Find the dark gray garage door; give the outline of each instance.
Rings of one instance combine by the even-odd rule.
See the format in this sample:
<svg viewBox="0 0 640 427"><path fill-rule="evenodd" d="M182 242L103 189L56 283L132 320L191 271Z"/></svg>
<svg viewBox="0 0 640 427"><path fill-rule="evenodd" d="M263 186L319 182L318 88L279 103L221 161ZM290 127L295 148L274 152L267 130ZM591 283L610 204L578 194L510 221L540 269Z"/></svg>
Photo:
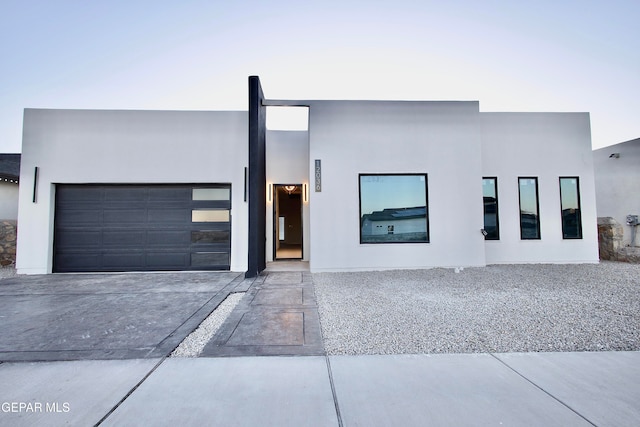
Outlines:
<svg viewBox="0 0 640 427"><path fill-rule="evenodd" d="M56 185L56 198L54 249L54 272L189 270L228 270L230 265L231 231L231 188L229 184L208 185Z"/></svg>

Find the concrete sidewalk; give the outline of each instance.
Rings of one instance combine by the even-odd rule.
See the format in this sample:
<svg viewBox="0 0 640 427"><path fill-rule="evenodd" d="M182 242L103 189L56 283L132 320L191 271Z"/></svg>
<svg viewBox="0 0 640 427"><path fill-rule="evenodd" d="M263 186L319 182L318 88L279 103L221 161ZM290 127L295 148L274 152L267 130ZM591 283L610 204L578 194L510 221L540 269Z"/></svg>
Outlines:
<svg viewBox="0 0 640 427"><path fill-rule="evenodd" d="M334 426L515 425L575 426L586 425L610 426L635 425L640 418L640 352L605 352L601 353L540 353L365 356L232 357L222 358L118 360L11 363L0 364L0 426L60 425L135 425Z"/></svg>

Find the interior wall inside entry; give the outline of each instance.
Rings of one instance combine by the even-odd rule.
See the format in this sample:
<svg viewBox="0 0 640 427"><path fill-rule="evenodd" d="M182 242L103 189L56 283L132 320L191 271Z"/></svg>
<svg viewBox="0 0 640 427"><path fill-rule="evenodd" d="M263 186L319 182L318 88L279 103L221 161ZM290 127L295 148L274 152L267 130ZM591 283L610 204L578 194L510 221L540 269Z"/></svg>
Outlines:
<svg viewBox="0 0 640 427"><path fill-rule="evenodd" d="M274 186L274 235L273 239L274 243L274 259L303 259L303 223L302 219L303 213L302 207L303 195L303 186L300 184L291 184L289 185L279 184Z"/></svg>

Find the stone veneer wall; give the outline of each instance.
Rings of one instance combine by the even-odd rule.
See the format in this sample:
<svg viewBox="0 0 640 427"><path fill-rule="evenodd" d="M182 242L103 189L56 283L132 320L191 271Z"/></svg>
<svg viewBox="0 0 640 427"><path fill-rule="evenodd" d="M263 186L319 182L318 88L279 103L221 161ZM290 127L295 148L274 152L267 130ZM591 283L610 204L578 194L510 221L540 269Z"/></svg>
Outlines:
<svg viewBox="0 0 640 427"><path fill-rule="evenodd" d="M17 222L13 220L0 220L0 267L15 265L16 255Z"/></svg>
<svg viewBox="0 0 640 427"><path fill-rule="evenodd" d="M608 217L598 217L598 235L600 259L605 260L618 261L634 263L640 263L640 247L626 247L622 244L624 229L614 218Z"/></svg>

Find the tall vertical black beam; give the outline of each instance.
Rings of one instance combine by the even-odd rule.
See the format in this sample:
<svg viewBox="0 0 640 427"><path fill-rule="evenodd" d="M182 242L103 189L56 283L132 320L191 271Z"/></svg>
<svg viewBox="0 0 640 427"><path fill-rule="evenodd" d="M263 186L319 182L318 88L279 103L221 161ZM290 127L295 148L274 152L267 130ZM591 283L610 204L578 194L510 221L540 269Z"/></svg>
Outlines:
<svg viewBox="0 0 640 427"><path fill-rule="evenodd" d="M258 76L249 76L249 107L248 111L249 117L248 163L249 167L248 186L249 233L248 238L248 269L244 276L248 278L257 276L266 266L265 248L266 244L266 108L263 104L264 96Z"/></svg>

